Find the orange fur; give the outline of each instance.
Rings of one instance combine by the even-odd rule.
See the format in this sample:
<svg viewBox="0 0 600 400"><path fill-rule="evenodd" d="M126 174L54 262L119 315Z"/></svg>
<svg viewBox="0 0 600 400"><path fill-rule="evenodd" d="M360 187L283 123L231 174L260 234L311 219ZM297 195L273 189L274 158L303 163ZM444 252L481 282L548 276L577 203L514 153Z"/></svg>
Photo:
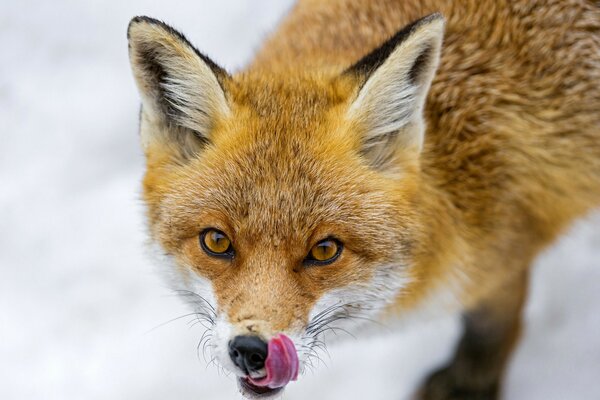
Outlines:
<svg viewBox="0 0 600 400"><path fill-rule="evenodd" d="M219 307L238 328L267 335L305 325L316 300L335 289L370 281L379 265L402 262L409 280L387 309L392 315L410 309L447 284L467 308L473 308L495 290L521 274L542 248L552 242L572 221L600 203L600 8L591 1L497 1L300 0L247 69L232 77L215 73L227 97L229 113L215 114L207 134L209 144L196 143L191 156L183 154L181 147L155 135L144 145L148 164L143 188L153 237L180 262L180 266L211 280ZM344 118L364 81L342 72L409 22L439 10L447 20L440 64L428 95L424 116L427 128L422 152L399 148L395 157L397 173L388 174L371 167L360 153L365 129ZM198 233L209 226L225 231L236 247L236 258L230 263L205 255L198 245ZM332 266L305 269L301 263L313 244L332 234L344 244L343 256ZM189 132L144 112L141 132L147 130ZM175 51L190 52L177 43Z"/></svg>

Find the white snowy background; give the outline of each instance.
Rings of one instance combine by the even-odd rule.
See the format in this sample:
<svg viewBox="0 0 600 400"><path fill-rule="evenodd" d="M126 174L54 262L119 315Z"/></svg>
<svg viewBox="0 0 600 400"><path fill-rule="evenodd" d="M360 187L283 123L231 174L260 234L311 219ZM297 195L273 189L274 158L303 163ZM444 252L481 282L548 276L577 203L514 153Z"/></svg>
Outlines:
<svg viewBox="0 0 600 400"><path fill-rule="evenodd" d="M186 313L187 309L165 288L144 252L144 225L139 192L143 163L137 137L138 99L127 60L126 26L131 16L143 14L161 18L184 32L194 44L230 70L242 67L264 36L289 7L289 1L160 1L2 0L0 8L0 400L43 399L238 399L233 378L222 375L195 353L202 330L198 327L190 329L185 318L152 330L157 325ZM507 378L505 398L531 400L600 399L600 213L579 222L562 241L539 258L535 268L531 299L526 312L527 328ZM330 360L288 387L284 399L408 399L428 370L448 357L457 333L457 318L449 318L330 347Z"/></svg>

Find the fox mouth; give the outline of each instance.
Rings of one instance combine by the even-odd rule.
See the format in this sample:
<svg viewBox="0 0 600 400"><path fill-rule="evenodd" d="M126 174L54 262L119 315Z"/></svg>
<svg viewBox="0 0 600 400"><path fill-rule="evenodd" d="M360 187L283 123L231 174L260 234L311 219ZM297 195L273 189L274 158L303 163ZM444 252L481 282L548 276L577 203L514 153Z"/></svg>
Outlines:
<svg viewBox="0 0 600 400"><path fill-rule="evenodd" d="M238 377L238 384L243 395L251 399L264 399L273 397L280 393L283 389L283 387L274 388L270 388L266 386L258 386L253 384L248 377Z"/></svg>
<svg viewBox="0 0 600 400"><path fill-rule="evenodd" d="M297 380L299 369L299 362L297 352L293 341L284 334L277 334L268 341L267 356L263 366L260 370L250 371L246 370L246 376L238 378L238 382L240 390L245 397L253 399L259 399L272 398L279 394L289 382Z"/></svg>

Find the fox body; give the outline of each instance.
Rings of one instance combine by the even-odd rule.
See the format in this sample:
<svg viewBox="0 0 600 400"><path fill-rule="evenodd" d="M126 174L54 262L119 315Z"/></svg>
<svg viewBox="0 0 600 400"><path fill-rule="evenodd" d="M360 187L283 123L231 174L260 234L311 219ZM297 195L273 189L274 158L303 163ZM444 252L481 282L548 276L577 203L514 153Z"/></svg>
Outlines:
<svg viewBox="0 0 600 400"><path fill-rule="evenodd" d="M326 329L352 329L363 320L403 315L445 291L465 309L465 331L452 362L427 379L419 396L429 399L496 398L507 358L519 334L521 308L525 298L528 267L537 253L559 235L569 223L600 203L600 7L592 1L497 1L300 0L246 69L232 76L198 51L179 33L161 22L144 17L133 18L128 33L132 68L142 97L141 138L147 162L143 188L152 240L158 244L170 268L173 285L211 325L210 346L218 362L242 378L265 373L237 363L230 346L235 337L256 337L265 341L282 332L295 343L302 371ZM279 391L241 385L247 397L276 395ZM227 246L223 254L207 249L207 235ZM327 251L333 245L336 255L324 260L313 258L314 250Z"/></svg>

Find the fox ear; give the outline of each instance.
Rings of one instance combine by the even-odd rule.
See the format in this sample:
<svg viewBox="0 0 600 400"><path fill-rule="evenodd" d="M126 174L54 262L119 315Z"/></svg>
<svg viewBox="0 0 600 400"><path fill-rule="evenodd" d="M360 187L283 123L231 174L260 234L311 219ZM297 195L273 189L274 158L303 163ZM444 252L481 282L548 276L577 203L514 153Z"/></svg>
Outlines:
<svg viewBox="0 0 600 400"><path fill-rule="evenodd" d="M392 161L399 150L407 150L419 153L423 145L424 133L423 109L429 88L439 62L444 26L444 18L439 14L432 14L415 22L398 32L380 47L369 54L345 72L359 79L361 86L355 99L348 110L347 118L363 132L362 154L374 168L383 169Z"/></svg>
<svg viewBox="0 0 600 400"><path fill-rule="evenodd" d="M129 55L134 77L142 99L141 135L144 147L157 140L166 146L175 147L183 154L193 154L210 139L211 131L216 121L229 114L229 106L221 83L230 78L227 73L210 59L197 51L183 35L162 22L148 17L134 17L128 27Z"/></svg>

